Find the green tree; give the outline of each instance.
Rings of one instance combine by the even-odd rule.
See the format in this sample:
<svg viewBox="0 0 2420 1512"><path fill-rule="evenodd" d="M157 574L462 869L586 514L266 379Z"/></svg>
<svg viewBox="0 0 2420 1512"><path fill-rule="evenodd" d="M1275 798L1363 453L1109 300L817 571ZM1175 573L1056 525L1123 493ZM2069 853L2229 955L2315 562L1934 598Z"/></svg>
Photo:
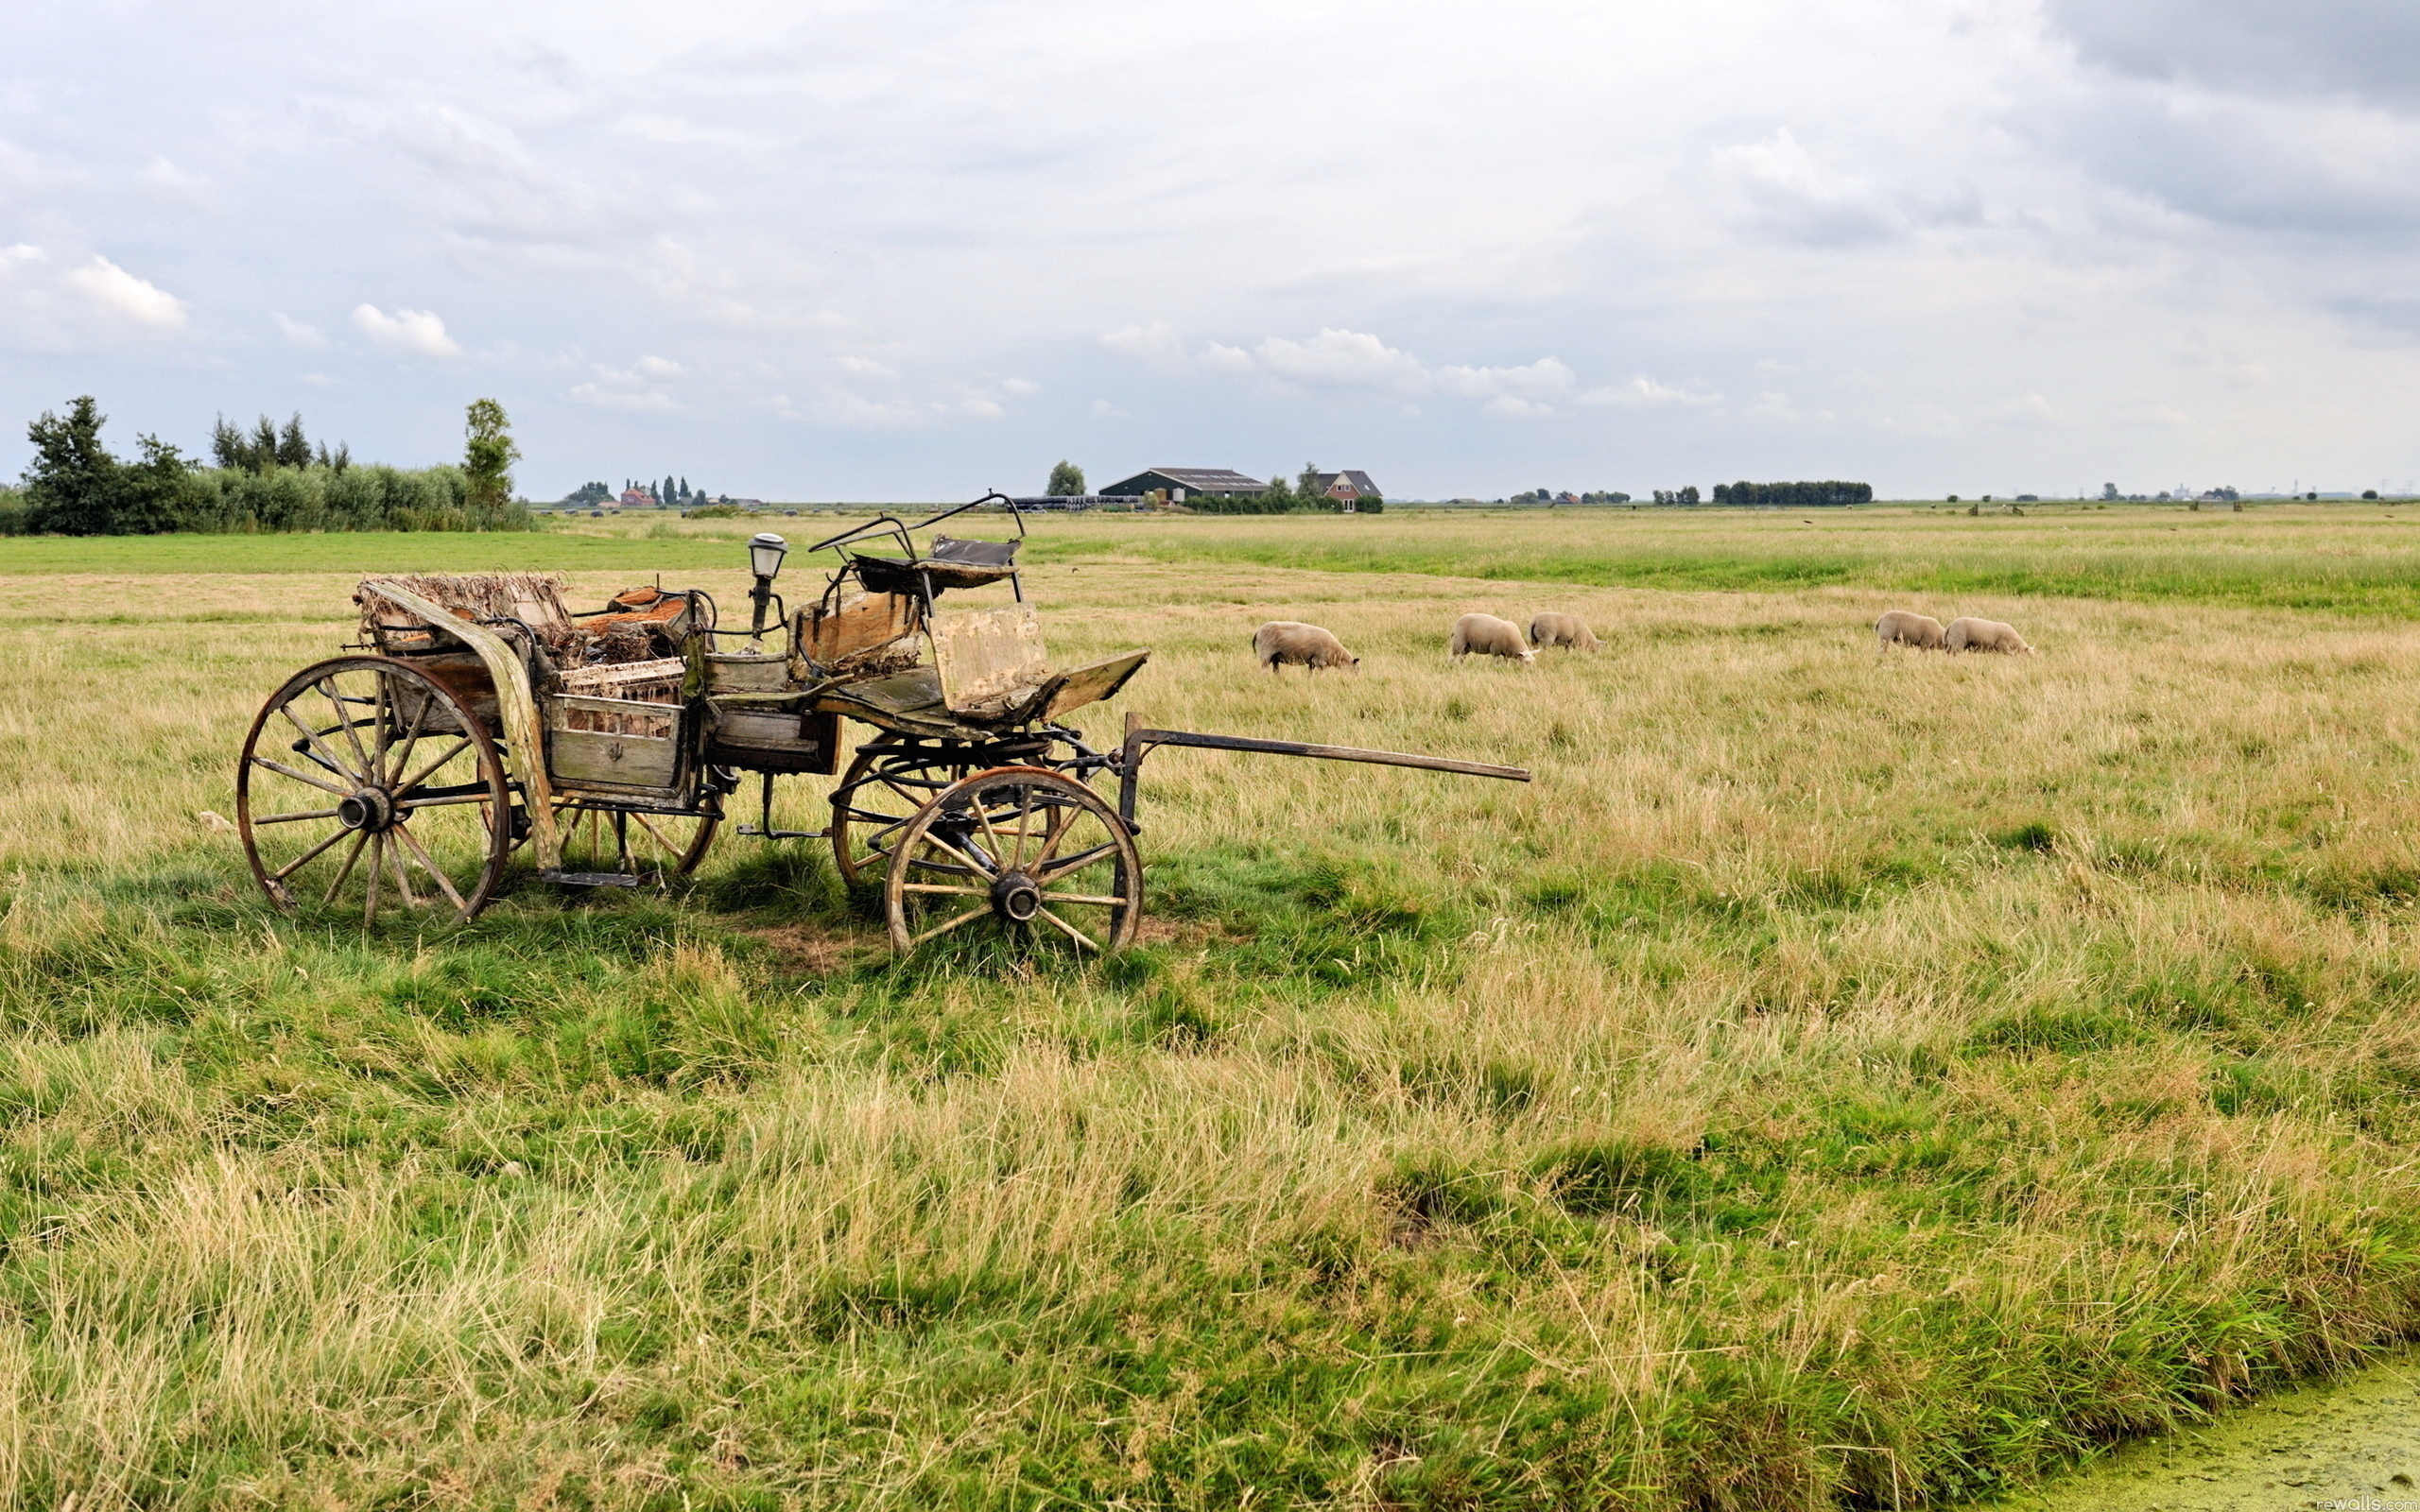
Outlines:
<svg viewBox="0 0 2420 1512"><path fill-rule="evenodd" d="M303 468L311 464L313 456L299 412L292 414L278 437L275 451L275 460L280 467Z"/></svg>
<svg viewBox="0 0 2420 1512"><path fill-rule="evenodd" d="M138 436L141 461L120 465L120 487L115 516L116 533L162 533L176 530L188 518L183 507L198 460L185 458L175 445L162 441L154 434Z"/></svg>
<svg viewBox="0 0 2420 1512"><path fill-rule="evenodd" d="M1063 458L1050 470L1046 493L1051 497L1073 497L1084 495L1087 490L1083 470Z"/></svg>
<svg viewBox="0 0 2420 1512"><path fill-rule="evenodd" d="M483 398L472 402L466 412L466 446L464 469L469 505L475 516L502 510L510 499L512 481L510 468L522 455L511 436L507 413L497 400Z"/></svg>
<svg viewBox="0 0 2420 1512"><path fill-rule="evenodd" d="M1273 475L1270 483L1267 495L1272 506L1289 507L1294 499L1293 490L1283 475Z"/></svg>
<svg viewBox="0 0 2420 1512"><path fill-rule="evenodd" d="M99 435L107 418L98 412L95 400L90 394L73 399L64 417L46 410L29 425L27 434L36 455L23 474L26 496L26 527L35 532L84 536L116 533L119 500L124 488L123 465L108 451Z"/></svg>
<svg viewBox="0 0 2420 1512"><path fill-rule="evenodd" d="M1319 481L1320 473L1316 462L1306 462L1297 480L1297 492L1303 501L1311 501L1321 497L1322 491Z"/></svg>

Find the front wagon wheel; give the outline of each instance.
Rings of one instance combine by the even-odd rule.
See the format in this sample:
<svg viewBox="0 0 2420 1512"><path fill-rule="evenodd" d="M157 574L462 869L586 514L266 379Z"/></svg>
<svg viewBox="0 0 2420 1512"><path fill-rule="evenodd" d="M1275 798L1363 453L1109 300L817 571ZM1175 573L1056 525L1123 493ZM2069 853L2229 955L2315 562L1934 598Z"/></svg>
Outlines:
<svg viewBox="0 0 2420 1512"><path fill-rule="evenodd" d="M512 792L495 745L468 705L430 675L398 659L355 655L324 662L294 675L267 701L247 735L236 779L236 823L253 875L272 902L282 910L358 908L366 927L388 906L467 921L493 897L512 843Z"/></svg>
<svg viewBox="0 0 2420 1512"><path fill-rule="evenodd" d="M904 954L938 937L961 933L1000 935L1019 949L1037 949L1053 942L1082 954L1107 954L1133 942L1143 912L1143 873L1131 833L1116 813L1091 788L1068 777L1038 767L1011 766L984 771L948 786L914 815L897 833L885 878L885 913L893 948Z"/></svg>

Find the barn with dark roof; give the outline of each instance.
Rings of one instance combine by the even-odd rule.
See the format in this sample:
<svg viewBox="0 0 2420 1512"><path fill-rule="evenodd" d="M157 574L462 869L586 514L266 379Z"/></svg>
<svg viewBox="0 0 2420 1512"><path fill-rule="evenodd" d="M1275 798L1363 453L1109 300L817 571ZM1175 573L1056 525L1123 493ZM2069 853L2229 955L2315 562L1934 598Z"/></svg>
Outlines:
<svg viewBox="0 0 2420 1512"><path fill-rule="evenodd" d="M1227 469L1153 468L1100 489L1098 493L1109 496L1138 496L1157 490L1167 490L1171 501L1198 494L1223 495L1259 494L1267 490L1268 483Z"/></svg>

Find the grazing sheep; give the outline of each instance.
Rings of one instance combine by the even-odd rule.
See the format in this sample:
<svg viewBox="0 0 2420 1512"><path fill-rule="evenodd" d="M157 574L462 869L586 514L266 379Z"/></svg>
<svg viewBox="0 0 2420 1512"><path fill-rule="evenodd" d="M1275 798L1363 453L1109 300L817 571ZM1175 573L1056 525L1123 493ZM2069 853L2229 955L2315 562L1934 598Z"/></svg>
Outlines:
<svg viewBox="0 0 2420 1512"><path fill-rule="evenodd" d="M1951 622L1945 633L1945 644L1948 651L1994 651L2011 654L2035 654L2035 650L2010 625L1971 617L1962 617Z"/></svg>
<svg viewBox="0 0 2420 1512"><path fill-rule="evenodd" d="M1532 645L1541 648L1557 645L1579 650L1593 651L1599 648L1599 641L1585 622L1576 615L1552 610L1534 614L1529 628L1529 638Z"/></svg>
<svg viewBox="0 0 2420 1512"><path fill-rule="evenodd" d="M1525 644L1520 627L1510 621L1481 613L1467 613L1455 623L1449 644L1449 654L1458 657L1473 653L1514 659L1526 663L1534 662L1535 653Z"/></svg>
<svg viewBox="0 0 2420 1512"><path fill-rule="evenodd" d="M1314 671L1323 668L1357 666L1359 659L1350 654L1338 638L1324 628L1302 622L1273 621L1262 625L1253 635L1254 659L1275 673L1282 664L1302 664Z"/></svg>
<svg viewBox="0 0 2420 1512"><path fill-rule="evenodd" d="M1945 643L1945 629L1940 622L1928 616L1904 610L1893 610L1883 614L1875 627L1879 647L1884 650L1895 644L1910 644L1920 649L1943 649Z"/></svg>

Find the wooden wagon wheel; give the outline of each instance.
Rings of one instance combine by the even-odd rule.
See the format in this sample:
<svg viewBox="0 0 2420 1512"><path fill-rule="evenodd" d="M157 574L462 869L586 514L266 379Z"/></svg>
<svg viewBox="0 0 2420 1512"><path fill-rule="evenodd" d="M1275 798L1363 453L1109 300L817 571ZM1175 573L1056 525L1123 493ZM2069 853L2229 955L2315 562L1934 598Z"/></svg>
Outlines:
<svg viewBox="0 0 2420 1512"><path fill-rule="evenodd" d="M950 785L921 809L896 835L885 882L885 908L891 942L902 954L935 938L969 928L997 931L1025 945L1041 938L1058 939L1086 954L1106 954L1132 943L1143 911L1143 872L1130 832L1112 808L1082 782L1041 767L1010 765L981 772Z"/></svg>
<svg viewBox="0 0 2420 1512"><path fill-rule="evenodd" d="M236 780L236 822L253 874L280 909L360 905L365 924L374 923L383 901L415 911L436 908L467 921L492 898L512 843L512 790L496 745L463 700L429 674L401 660L355 655L324 662L293 675L265 704L246 737Z"/></svg>
<svg viewBox="0 0 2420 1512"><path fill-rule="evenodd" d="M565 872L632 876L641 885L657 886L692 873L707 853L722 821L719 813L673 814L621 808L607 802L579 798L564 798L554 807L562 844L561 869Z"/></svg>
<svg viewBox="0 0 2420 1512"><path fill-rule="evenodd" d="M940 792L965 777L969 768L961 754L930 747L860 747L840 783L832 790L829 831L838 870L845 885L879 880L904 827Z"/></svg>

